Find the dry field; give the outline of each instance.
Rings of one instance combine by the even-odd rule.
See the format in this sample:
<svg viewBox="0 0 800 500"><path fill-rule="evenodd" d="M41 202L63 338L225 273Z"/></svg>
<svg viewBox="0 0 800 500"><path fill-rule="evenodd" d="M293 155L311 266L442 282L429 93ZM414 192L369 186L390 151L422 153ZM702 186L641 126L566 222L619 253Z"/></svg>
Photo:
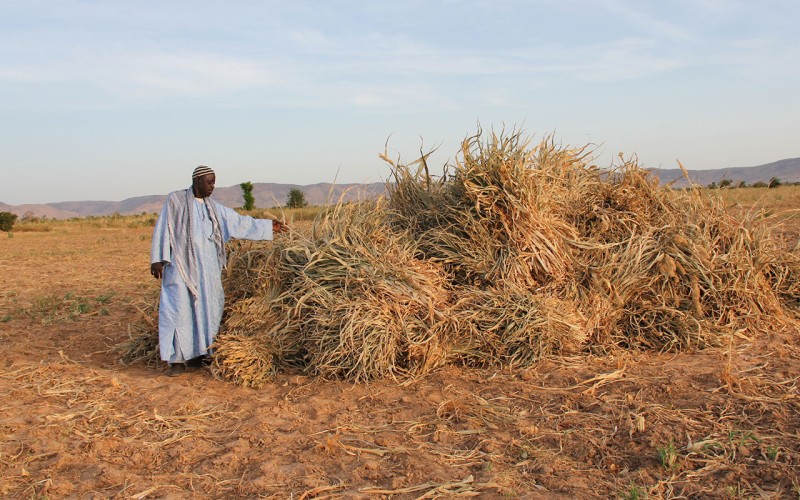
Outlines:
<svg viewBox="0 0 800 500"><path fill-rule="evenodd" d="M159 284L147 272L151 229L142 218L129 217L46 223L18 229L11 238L0 232L0 340L4 346L0 372L0 496L6 498L425 498L798 498L800 494L800 349L797 332L786 328L753 338L741 331L724 347L675 354L633 351L543 359L525 370L485 370L449 366L404 385L390 380L355 383L319 380L296 373L281 373L263 389L249 389L216 379L204 368L170 379L160 367L120 364L112 348L128 338L129 325L141 321L141 309L151 302ZM745 189L725 192L726 199L782 211L800 208L799 188L789 186L771 190ZM787 246L796 243L800 223L786 212Z"/></svg>

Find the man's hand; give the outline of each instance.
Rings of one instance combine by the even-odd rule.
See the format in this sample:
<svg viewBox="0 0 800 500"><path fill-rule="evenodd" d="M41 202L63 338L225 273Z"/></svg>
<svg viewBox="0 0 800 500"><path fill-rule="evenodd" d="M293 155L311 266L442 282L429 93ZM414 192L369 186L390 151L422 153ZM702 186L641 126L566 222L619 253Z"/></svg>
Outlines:
<svg viewBox="0 0 800 500"><path fill-rule="evenodd" d="M152 276L157 279L162 279L163 275L163 272L164 262L155 262L157 263L152 263L150 268Z"/></svg>
<svg viewBox="0 0 800 500"><path fill-rule="evenodd" d="M289 229L287 225L281 222L276 219L272 219L273 228L273 232L276 233L280 233L285 232Z"/></svg>

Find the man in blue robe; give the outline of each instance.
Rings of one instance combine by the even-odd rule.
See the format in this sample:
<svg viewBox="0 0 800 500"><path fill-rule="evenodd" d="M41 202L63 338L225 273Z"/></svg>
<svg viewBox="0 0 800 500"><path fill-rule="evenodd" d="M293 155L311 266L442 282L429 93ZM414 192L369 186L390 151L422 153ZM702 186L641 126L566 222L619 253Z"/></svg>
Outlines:
<svg viewBox="0 0 800 500"><path fill-rule="evenodd" d="M199 166L193 171L191 188L173 192L168 195L154 229L151 251L151 274L157 279L162 279L159 310L159 342L161 359L169 363L171 375L178 375L188 365L198 365L206 355L219 330L224 306L224 295L220 273L226 264L225 243L233 238L255 240L271 240L274 233L285 231L285 226L277 220L259 219L241 215L209 198L215 187L215 173L208 166Z"/></svg>

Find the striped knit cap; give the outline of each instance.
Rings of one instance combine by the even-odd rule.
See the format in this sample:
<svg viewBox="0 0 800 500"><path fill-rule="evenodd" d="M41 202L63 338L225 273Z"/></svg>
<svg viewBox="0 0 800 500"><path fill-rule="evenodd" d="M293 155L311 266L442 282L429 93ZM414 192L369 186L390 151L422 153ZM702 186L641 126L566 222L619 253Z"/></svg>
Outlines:
<svg viewBox="0 0 800 500"><path fill-rule="evenodd" d="M208 174L214 174L214 172L210 167L203 165L199 165L201 166L196 167L193 172L192 177L193 181L196 178L201 177Z"/></svg>

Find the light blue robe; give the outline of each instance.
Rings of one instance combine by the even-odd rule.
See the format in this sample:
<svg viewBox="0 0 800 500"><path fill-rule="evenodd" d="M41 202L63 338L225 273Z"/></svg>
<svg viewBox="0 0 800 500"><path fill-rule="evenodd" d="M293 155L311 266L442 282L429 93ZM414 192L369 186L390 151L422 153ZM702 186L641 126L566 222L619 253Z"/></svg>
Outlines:
<svg viewBox="0 0 800 500"><path fill-rule="evenodd" d="M225 263L213 236L214 228L208 209L202 200L193 198L194 205L190 207L192 231L191 243L194 247L194 259L189 266L197 268L187 270L195 281L197 297L193 297L184 278L173 263L174 250L171 246L170 229L168 222L168 198L155 225L151 250L151 263L164 262L159 311L159 339L161 360L171 363L180 363L207 353L219 330L224 306L224 295L221 278L222 269ZM243 216L213 200L207 200L214 205L223 241L226 242L233 238L255 240L271 240L273 236L272 220ZM172 241L187 244L187 235L173 235ZM186 196L186 191L176 191L168 196ZM175 231L187 231L176 226Z"/></svg>

